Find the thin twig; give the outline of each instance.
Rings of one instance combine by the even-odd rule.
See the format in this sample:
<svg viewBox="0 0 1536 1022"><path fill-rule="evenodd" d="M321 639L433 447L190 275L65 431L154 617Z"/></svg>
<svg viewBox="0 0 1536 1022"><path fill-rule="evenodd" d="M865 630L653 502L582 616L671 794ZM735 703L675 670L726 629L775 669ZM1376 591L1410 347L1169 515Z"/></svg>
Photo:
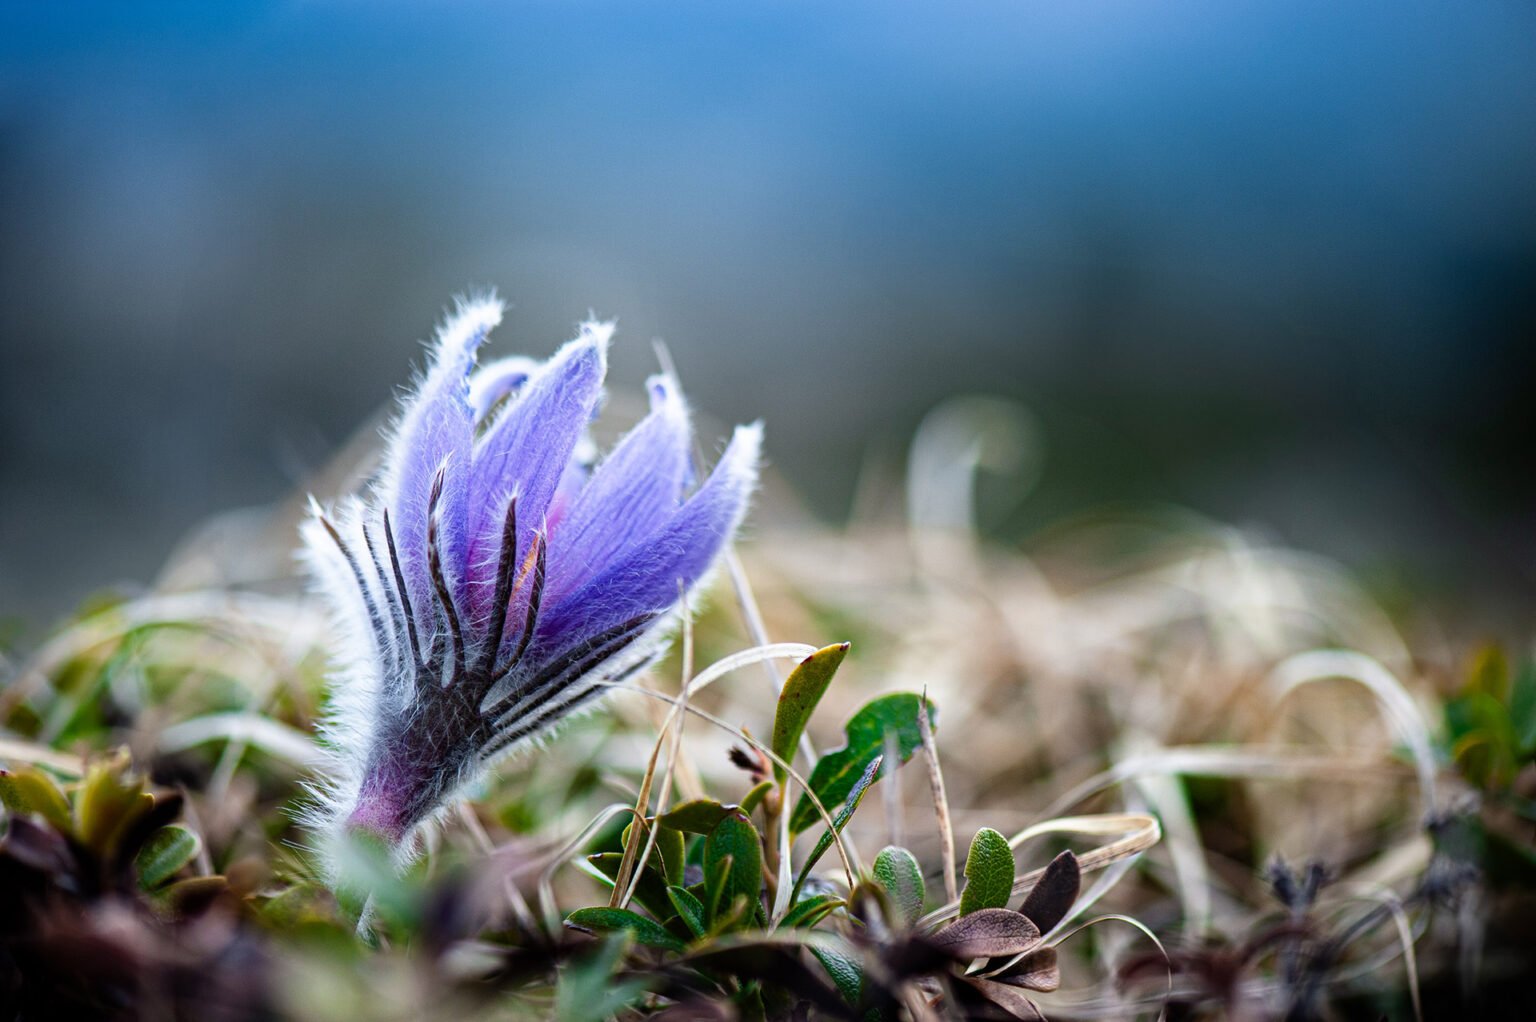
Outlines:
<svg viewBox="0 0 1536 1022"><path fill-rule="evenodd" d="M920 698L918 721L921 738L928 766L928 771L938 825L940 830L946 901L953 902L958 899L958 887L954 836L940 763L933 731L927 708L926 686Z"/></svg>

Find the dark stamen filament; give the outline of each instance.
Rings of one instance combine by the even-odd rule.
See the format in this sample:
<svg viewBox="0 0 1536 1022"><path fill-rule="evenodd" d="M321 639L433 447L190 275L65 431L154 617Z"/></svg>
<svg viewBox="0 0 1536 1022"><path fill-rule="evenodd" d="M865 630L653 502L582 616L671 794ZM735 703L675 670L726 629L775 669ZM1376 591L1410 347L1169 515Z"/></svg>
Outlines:
<svg viewBox="0 0 1536 1022"><path fill-rule="evenodd" d="M425 662L419 646L414 615L409 592L406 587L388 511L386 507L381 513L387 548L395 584L403 610L411 654L415 664L419 669Z"/></svg>
<svg viewBox="0 0 1536 1022"><path fill-rule="evenodd" d="M449 685L465 674L465 659L461 624L446 582L441 561L438 508L444 481L444 469L440 468L435 476L429 497L428 514L427 546L429 569L439 603L446 618L452 641L452 664Z"/></svg>
<svg viewBox="0 0 1536 1022"><path fill-rule="evenodd" d="M490 630L476 664L475 674L483 674L491 669L496 658L504 631L509 601L512 593L513 569L516 562L517 532L517 498L515 494L509 501L505 516L498 563L496 588L491 608Z"/></svg>

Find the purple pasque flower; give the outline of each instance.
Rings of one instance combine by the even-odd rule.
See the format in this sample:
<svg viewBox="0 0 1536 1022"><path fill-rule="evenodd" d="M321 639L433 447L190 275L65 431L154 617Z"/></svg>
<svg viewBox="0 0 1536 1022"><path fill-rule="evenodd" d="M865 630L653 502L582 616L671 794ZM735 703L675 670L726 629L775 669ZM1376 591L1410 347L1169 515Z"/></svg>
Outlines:
<svg viewBox="0 0 1536 1022"><path fill-rule="evenodd" d="M328 512L316 505L304 529L307 557L339 625L330 729L338 765L313 822L378 833L397 845L502 753L539 736L656 656L682 594L696 589L736 530L756 481L761 427L739 427L714 470L690 495L692 427L675 379L663 374L649 380L651 411L594 468L585 433L601 402L611 324L588 323L546 363L510 357L475 368L476 352L502 314L498 301L464 302L436 336L427 370L403 404L377 480L366 497L346 499Z"/></svg>

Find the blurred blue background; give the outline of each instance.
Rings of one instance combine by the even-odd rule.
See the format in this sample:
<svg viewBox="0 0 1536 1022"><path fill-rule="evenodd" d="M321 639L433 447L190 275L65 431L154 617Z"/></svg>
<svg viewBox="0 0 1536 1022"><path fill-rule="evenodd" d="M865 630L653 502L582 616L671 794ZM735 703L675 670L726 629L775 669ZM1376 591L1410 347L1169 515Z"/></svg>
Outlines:
<svg viewBox="0 0 1536 1022"><path fill-rule="evenodd" d="M0 614L42 624L102 583L149 578L179 535L215 510L284 497L396 388L451 294L491 284L515 305L499 347L548 353L589 309L621 319L614 381L635 386L652 366L651 337L667 339L696 404L729 421L766 417L773 463L825 518L846 515L859 466L872 454L896 458L922 414L947 395L978 391L1023 399L1039 417L1048 452L1038 491L997 529L1009 539L1106 501L1175 501L1344 559L1371 576L1524 613L1536 603L1536 487L1532 481L1536 241L1536 9L1530 3L954 3L397 3L0 4Z"/></svg>

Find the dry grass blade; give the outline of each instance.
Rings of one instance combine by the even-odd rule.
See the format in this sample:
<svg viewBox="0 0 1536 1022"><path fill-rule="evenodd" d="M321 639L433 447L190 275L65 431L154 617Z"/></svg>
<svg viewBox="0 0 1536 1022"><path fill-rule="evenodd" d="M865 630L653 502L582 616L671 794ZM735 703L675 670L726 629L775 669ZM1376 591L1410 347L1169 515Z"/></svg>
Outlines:
<svg viewBox="0 0 1536 1022"><path fill-rule="evenodd" d="M1172 994L1174 987L1174 972L1171 959L1166 948L1153 931L1145 924L1133 917L1121 914L1106 914L1084 922L1061 936L1057 943L1064 941L1084 930L1105 922L1121 922L1134 928L1154 944L1167 967L1167 982L1166 995L1159 999L1159 1021L1167 1016L1167 996ZM1051 1017L1102 1019L1124 1006L1103 1004L1102 998L1096 998L1093 1004L1072 1005L1063 998L1056 1002L1047 994L1040 998L1042 1004L1049 1008ZM1075 1009L1088 1009L1088 1013L1079 1014Z"/></svg>
<svg viewBox="0 0 1536 1022"><path fill-rule="evenodd" d="M932 794L936 819L940 833L940 843L946 899L958 905L958 885L954 833L935 738L927 709L928 701L926 687L919 700L918 720Z"/></svg>
<svg viewBox="0 0 1536 1022"><path fill-rule="evenodd" d="M313 767L325 761L325 754L309 735L264 715L247 711L206 715L172 725L159 734L157 745L164 752L178 752L209 741L220 740L254 746L297 767Z"/></svg>
<svg viewBox="0 0 1536 1022"><path fill-rule="evenodd" d="M1176 778L1163 776L1139 777L1136 785L1149 810L1160 820L1164 830L1164 840L1173 868L1182 910L1184 931L1193 936L1204 934L1209 926L1212 912L1211 880L1207 867L1198 827L1183 784Z"/></svg>
<svg viewBox="0 0 1536 1022"><path fill-rule="evenodd" d="M1377 699L1396 735L1409 749L1417 770L1422 795L1424 819L1432 816L1438 803L1436 788L1436 765L1432 739L1429 728L1412 697L1397 678L1378 661L1361 653L1341 650L1323 650L1299 654L1288 659L1275 668L1271 678L1281 697L1303 685L1333 678L1342 678L1354 681L1368 689Z"/></svg>
<svg viewBox="0 0 1536 1022"><path fill-rule="evenodd" d="M1046 816L1059 814L1116 785L1142 776L1166 774L1228 778L1285 779L1314 776L1354 782L1401 777L1401 770L1373 755L1327 755L1304 749L1209 745L1205 746L1176 746L1123 758L1110 769L1085 780L1055 799L1045 811Z"/></svg>
<svg viewBox="0 0 1536 1022"><path fill-rule="evenodd" d="M44 766L59 773L74 777L84 774L84 762L81 757L57 751L45 746L19 739L0 737L0 760Z"/></svg>
<svg viewBox="0 0 1536 1022"><path fill-rule="evenodd" d="M633 812L633 807L625 803L615 803L604 807L576 834L557 849L550 857L538 880L538 892L540 909L543 914L547 931L552 934L560 931L562 917L555 899L553 887L553 877L592 837L616 815Z"/></svg>
<svg viewBox="0 0 1536 1022"><path fill-rule="evenodd" d="M674 767L680 754L693 666L693 641L692 616L688 613L680 583L679 588L679 602L684 608L682 620L682 661L680 685L680 702L670 709L657 738L637 802L636 829L632 831L632 840L627 846L614 889L615 894L622 890L623 896L614 907L626 907L633 898L648 860L654 849L658 836L658 828L645 822L649 789L662 743L670 733L672 740L654 815L659 816L666 811ZM646 831L645 845L637 863L631 860L630 852L641 825Z"/></svg>
<svg viewBox="0 0 1536 1022"><path fill-rule="evenodd" d="M1400 942L1408 984L1408 988L1416 1022L1423 1022L1423 1009L1416 955L1414 948L1415 939L1410 922L1400 900L1394 896L1388 896L1381 899L1389 911Z"/></svg>

